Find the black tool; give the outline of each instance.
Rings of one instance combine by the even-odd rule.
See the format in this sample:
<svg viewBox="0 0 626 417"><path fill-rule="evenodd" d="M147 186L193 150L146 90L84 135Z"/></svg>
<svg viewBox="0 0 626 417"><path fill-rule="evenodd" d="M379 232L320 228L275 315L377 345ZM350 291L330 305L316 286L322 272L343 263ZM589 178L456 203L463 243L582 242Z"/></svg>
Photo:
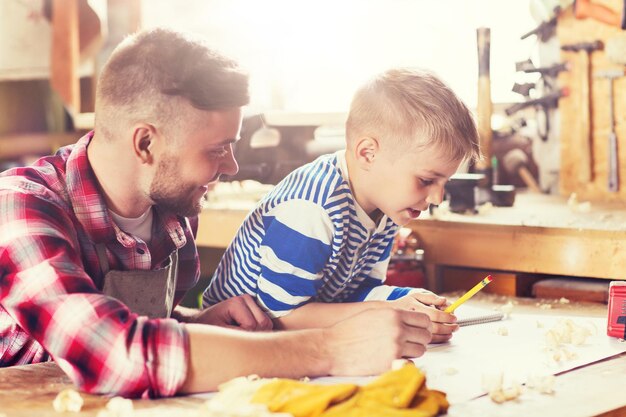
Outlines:
<svg viewBox="0 0 626 417"><path fill-rule="evenodd" d="M557 17L560 12L561 8L558 6L554 8L554 9L552 18L539 24L536 28L522 35L520 39L523 40L533 35L537 35L538 39L543 42L546 42L555 35L556 24L557 22Z"/></svg>

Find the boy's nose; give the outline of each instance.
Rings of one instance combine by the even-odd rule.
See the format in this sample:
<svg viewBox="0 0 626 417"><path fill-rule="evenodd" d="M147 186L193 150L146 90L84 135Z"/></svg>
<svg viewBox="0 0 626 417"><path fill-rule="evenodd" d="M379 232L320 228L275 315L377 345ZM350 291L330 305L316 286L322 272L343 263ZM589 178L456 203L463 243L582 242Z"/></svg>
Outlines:
<svg viewBox="0 0 626 417"><path fill-rule="evenodd" d="M426 201L431 205L439 205L442 203L444 195L444 185L433 184L430 188L429 191Z"/></svg>

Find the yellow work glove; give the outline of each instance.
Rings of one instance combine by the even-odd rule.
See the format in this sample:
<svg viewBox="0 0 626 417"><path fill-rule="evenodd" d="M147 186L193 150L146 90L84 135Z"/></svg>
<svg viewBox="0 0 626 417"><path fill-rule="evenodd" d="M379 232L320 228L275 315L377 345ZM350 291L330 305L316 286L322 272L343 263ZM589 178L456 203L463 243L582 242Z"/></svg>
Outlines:
<svg viewBox="0 0 626 417"><path fill-rule="evenodd" d="M343 401L353 395L358 389L358 385L350 384L318 385L294 380L284 379L277 379L262 386L254 395L251 402L265 404L271 412L280 412L289 413L296 417L314 417L318 416L331 405Z"/></svg>
<svg viewBox="0 0 626 417"><path fill-rule="evenodd" d="M323 413L321 417L432 417L445 412L449 405L443 393L433 390L428 390L425 386L425 375L412 364L408 364L400 369L387 372L372 382L360 388L358 392L348 400L333 406Z"/></svg>
<svg viewBox="0 0 626 417"><path fill-rule="evenodd" d="M444 393L426 388L424 374L411 363L397 370L389 371L370 383L361 387L351 384L319 385L286 379L277 379L260 387L253 397L251 402L265 404L271 412L281 412L290 413L296 417L431 417L447 411L448 403Z"/></svg>

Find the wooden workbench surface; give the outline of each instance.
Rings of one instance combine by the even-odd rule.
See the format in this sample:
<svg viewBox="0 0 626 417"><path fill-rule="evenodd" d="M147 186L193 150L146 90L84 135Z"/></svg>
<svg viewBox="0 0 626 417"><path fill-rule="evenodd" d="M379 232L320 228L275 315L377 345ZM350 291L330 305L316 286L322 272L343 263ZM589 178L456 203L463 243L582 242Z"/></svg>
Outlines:
<svg viewBox="0 0 626 417"><path fill-rule="evenodd" d="M621 203L605 204L591 203L588 211L578 211L579 205L568 205L568 199L559 196L524 193L518 193L514 207L496 207L481 212L475 215L450 213L438 218L423 212L419 219L410 223L411 227L417 228L421 223L434 221L438 224L446 223L456 227L463 224L469 225L517 227L522 228L562 229L581 232L603 232L602 235L624 237L626 230L626 209ZM224 203L217 208L207 208L200 214L200 227L197 240L199 246L220 247L225 248L230 242L248 213L255 205L250 202L247 206L238 202L231 207Z"/></svg>
<svg viewBox="0 0 626 417"><path fill-rule="evenodd" d="M626 353L558 375L554 395L543 395L527 389L518 400L497 405L485 396L451 406L448 415L452 417L489 416L581 416L626 416L626 398L619 394L619 389L626 381ZM56 413L52 407L52 401L62 389L71 387L70 381L53 362L0 369L0 412L9 417L36 416L46 417L77 416L96 416L108 401L106 397L82 394L85 403L80 413ZM196 397L177 397L159 400L133 400L136 416L149 416L162 415L170 417L195 415L191 410L197 410L204 400ZM484 307L499 305L510 300L515 304L514 314L539 312L533 299L511 298L487 294L478 294L470 303ZM551 310L539 310L545 314L573 314L582 316L601 317L606 316L606 306L601 304L579 303L561 304L555 302Z"/></svg>
<svg viewBox="0 0 626 417"><path fill-rule="evenodd" d="M512 207L495 207L481 211L475 215L467 214L447 213L440 217L431 216L424 212L414 224L424 220L438 220L455 223L464 223L497 226L555 228L583 231L599 231L626 232L626 207L621 203L589 203L582 201L568 204L568 198L560 196L518 192L515 203Z"/></svg>

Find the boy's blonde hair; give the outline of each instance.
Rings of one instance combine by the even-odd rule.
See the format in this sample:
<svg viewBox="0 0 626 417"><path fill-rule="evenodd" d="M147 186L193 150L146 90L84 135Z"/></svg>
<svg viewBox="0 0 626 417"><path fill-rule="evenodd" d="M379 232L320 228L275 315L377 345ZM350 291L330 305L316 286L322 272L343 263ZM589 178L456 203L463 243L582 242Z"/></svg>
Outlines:
<svg viewBox="0 0 626 417"><path fill-rule="evenodd" d="M399 68L386 71L372 79L358 89L354 96L346 124L346 135L348 148L352 145L356 139L366 136L391 144L397 151L402 152L413 149L418 149L433 145L438 147L453 160L476 160L480 158L480 152L478 134L475 122L469 109L448 86L432 73L426 71L406 68Z"/></svg>

